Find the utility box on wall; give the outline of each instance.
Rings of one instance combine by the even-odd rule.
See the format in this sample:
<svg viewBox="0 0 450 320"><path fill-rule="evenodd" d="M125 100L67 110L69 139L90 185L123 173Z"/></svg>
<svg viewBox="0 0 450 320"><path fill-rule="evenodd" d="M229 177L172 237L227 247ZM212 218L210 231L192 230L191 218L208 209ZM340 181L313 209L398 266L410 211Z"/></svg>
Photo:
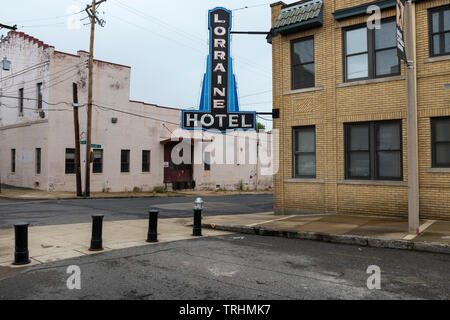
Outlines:
<svg viewBox="0 0 450 320"><path fill-rule="evenodd" d="M11 62L8 60L7 59L5 56L4 59L2 61L2 69L5 71L10 71L11 66Z"/></svg>

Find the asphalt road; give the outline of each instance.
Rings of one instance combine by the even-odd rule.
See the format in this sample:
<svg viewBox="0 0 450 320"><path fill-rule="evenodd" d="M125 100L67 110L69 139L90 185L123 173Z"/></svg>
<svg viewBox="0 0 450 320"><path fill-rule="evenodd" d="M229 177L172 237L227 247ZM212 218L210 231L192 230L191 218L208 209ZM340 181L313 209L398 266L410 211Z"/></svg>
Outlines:
<svg viewBox="0 0 450 320"><path fill-rule="evenodd" d="M143 219L148 217L148 210L152 208L160 209L160 218L191 217L195 197L153 197L151 198L107 199L48 200L42 201L31 201L0 199L0 229L11 228L13 224L22 221L29 222L31 226L67 224L89 222L92 214L100 213L105 215L105 221ZM222 196L204 197L205 204L204 215L212 215L240 214L268 212L273 211L273 196L268 194L260 195L244 195Z"/></svg>
<svg viewBox="0 0 450 320"><path fill-rule="evenodd" d="M0 269L0 300L5 299L192 299L196 300L211 299L422 299L450 299L449 255L444 255L374 248L360 248L353 246L281 238L233 235L181 241L108 252L29 268L19 275L17 269ZM81 268L81 290L69 290L66 284L69 277L67 267L75 264ZM375 264L381 268L381 289L369 290L366 285L368 277L367 268Z"/></svg>

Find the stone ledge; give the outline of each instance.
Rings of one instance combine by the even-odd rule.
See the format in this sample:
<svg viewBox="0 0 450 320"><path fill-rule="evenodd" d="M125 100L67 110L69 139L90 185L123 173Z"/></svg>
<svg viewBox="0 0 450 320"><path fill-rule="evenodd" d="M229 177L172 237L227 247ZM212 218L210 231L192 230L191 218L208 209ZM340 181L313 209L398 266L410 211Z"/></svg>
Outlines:
<svg viewBox="0 0 450 320"><path fill-rule="evenodd" d="M336 183L339 185L359 185L380 186L393 186L406 187L408 186L408 182L402 181L397 181L377 180L340 180Z"/></svg>
<svg viewBox="0 0 450 320"><path fill-rule="evenodd" d="M254 226L254 227L223 224L201 224L204 228L247 234L252 234L262 236L273 236L294 239L318 241L341 244L353 245L367 247L417 251L444 254L450 254L450 245L441 243L437 243L417 242L405 240L390 240L366 237L367 236L341 235L329 234L316 232L304 231L294 231L278 230Z"/></svg>
<svg viewBox="0 0 450 320"><path fill-rule="evenodd" d="M425 65L426 63L430 63L437 62L446 61L450 60L450 55L443 55L445 56L430 57L425 59L424 61Z"/></svg>
<svg viewBox="0 0 450 320"><path fill-rule="evenodd" d="M406 79L406 77L402 75L396 75L398 76L394 76L381 78L353 81L341 83L336 85L337 88L349 87L354 86L365 85L379 83L404 80Z"/></svg>
<svg viewBox="0 0 450 320"><path fill-rule="evenodd" d="M283 93L283 95L288 95L304 93L311 92L320 91L324 89L322 86L318 86L320 87L307 88L303 89L299 89L288 91Z"/></svg>
<svg viewBox="0 0 450 320"><path fill-rule="evenodd" d="M427 173L450 173L450 168L428 168L427 171Z"/></svg>
<svg viewBox="0 0 450 320"><path fill-rule="evenodd" d="M306 178L292 178L290 179L285 179L284 182L287 183L319 183L323 184L325 182L324 179Z"/></svg>

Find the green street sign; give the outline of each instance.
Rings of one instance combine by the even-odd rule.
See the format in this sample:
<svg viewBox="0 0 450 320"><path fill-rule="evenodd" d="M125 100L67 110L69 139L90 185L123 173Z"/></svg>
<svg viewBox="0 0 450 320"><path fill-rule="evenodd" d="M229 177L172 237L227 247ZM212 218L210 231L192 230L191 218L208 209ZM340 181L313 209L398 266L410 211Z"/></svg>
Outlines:
<svg viewBox="0 0 450 320"><path fill-rule="evenodd" d="M91 148L100 149L102 148L102 146L97 144L91 144ZM85 141L80 141L81 146L82 145L86 145L88 143Z"/></svg>

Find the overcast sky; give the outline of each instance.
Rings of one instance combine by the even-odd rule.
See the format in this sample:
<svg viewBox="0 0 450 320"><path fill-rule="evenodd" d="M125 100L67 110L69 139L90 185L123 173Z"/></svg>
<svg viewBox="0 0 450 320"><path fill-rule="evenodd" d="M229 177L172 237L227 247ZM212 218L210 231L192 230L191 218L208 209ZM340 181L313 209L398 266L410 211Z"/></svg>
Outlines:
<svg viewBox="0 0 450 320"><path fill-rule="evenodd" d="M193 1L179 0L160 1L148 0L109 0L99 7L99 16L106 21L104 28L96 27L95 58L131 66L131 99L167 106L181 108L198 107L199 103L202 77L205 71L206 58L208 53L208 40L207 11L217 6L222 6L233 11L233 31L270 31L270 3L263 0L197 0ZM90 0L14 0L3 6L0 12L0 22L7 24L18 24L18 30L31 35L55 47L59 51L76 53L78 49L89 51L89 27L85 19L77 26L78 18L83 18L87 14L72 15L68 14L84 9ZM272 106L271 59L271 46L267 43L264 35L233 35L232 40L232 56L235 62L234 69L237 79L241 110L271 111ZM7 32L1 29L2 35ZM270 123L261 121L266 124L270 127Z"/></svg>

